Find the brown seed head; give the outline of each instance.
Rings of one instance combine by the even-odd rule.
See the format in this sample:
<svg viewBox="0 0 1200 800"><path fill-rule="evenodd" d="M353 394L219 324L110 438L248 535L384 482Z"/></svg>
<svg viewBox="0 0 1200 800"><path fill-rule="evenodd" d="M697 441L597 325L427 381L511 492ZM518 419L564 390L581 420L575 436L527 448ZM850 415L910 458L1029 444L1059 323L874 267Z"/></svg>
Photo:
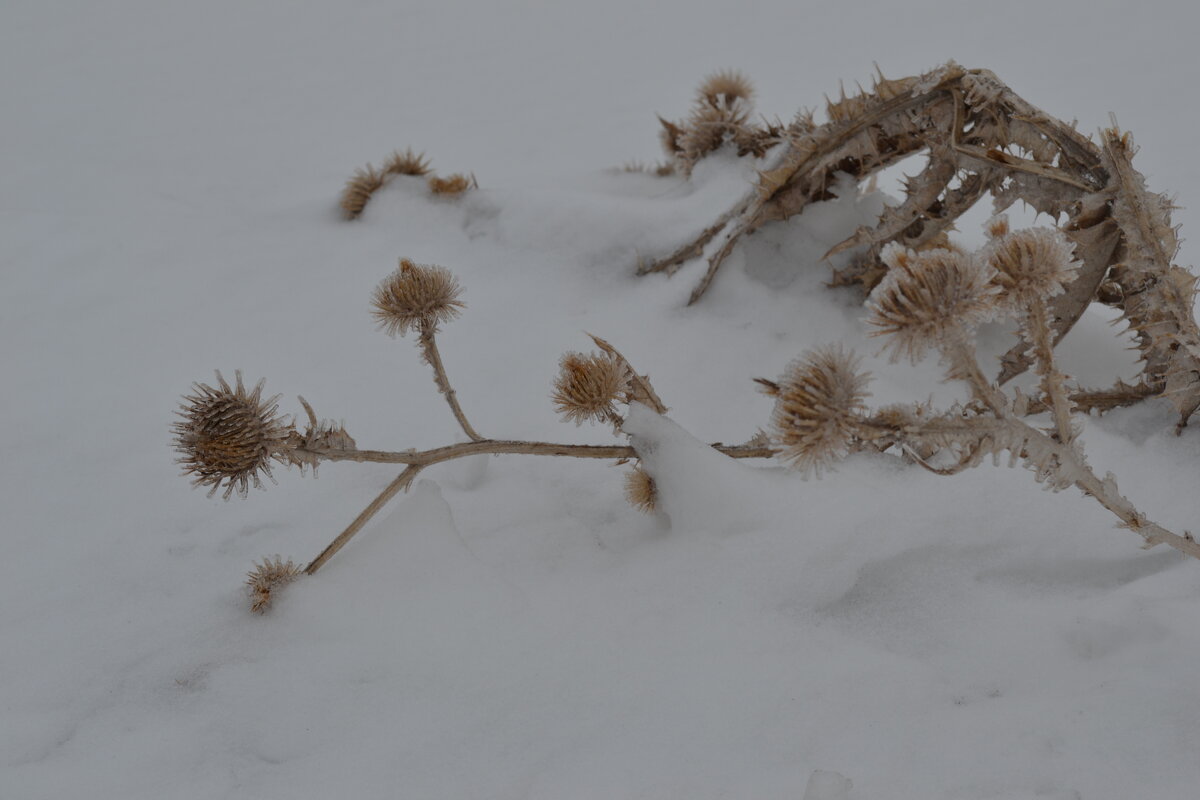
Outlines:
<svg viewBox="0 0 1200 800"><path fill-rule="evenodd" d="M972 329L993 316L1000 288L990 283L995 271L971 254L943 249L913 252L892 243L883 249L882 258L889 270L867 299L868 322L877 328L871 335L889 335L893 361L907 355L914 363L922 358L927 349Z"/></svg>
<svg viewBox="0 0 1200 800"><path fill-rule="evenodd" d="M734 103L749 104L755 94L752 84L743 74L731 69L719 71L708 76L698 89L697 103L717 107L730 108Z"/></svg>
<svg viewBox="0 0 1200 800"><path fill-rule="evenodd" d="M553 401L557 410L566 421L574 421L577 426L588 420L603 421L614 421L618 418L614 404L629 390L630 377L627 365L620 359L607 354L584 354L569 351L560 360L560 371L554 382Z"/></svg>
<svg viewBox="0 0 1200 800"><path fill-rule="evenodd" d="M625 496L628 502L636 509L644 513L651 513L657 508L657 490L655 481L651 475L639 465L625 473Z"/></svg>
<svg viewBox="0 0 1200 800"><path fill-rule="evenodd" d="M290 464L289 454L295 432L293 425L277 416L277 396L262 399L263 380L247 393L239 370L232 388L217 371L218 387L197 383L193 385L194 393L185 397L178 413L183 419L174 423L175 449L184 456L177 461L184 466L184 475L194 475L193 486L211 486L210 497L225 483L224 499L228 500L234 491L244 498L251 483L256 488L263 488L261 474L274 481L271 472L271 460Z"/></svg>
<svg viewBox="0 0 1200 800"><path fill-rule="evenodd" d="M402 153L397 150L383 162L383 173L398 175L425 176L431 172L430 162L423 153L418 154L413 152L410 147Z"/></svg>
<svg viewBox="0 0 1200 800"><path fill-rule="evenodd" d="M455 173L444 178L436 176L429 177L428 184L431 192L437 195L457 195L477 186L474 176L467 176L460 173Z"/></svg>
<svg viewBox="0 0 1200 800"><path fill-rule="evenodd" d="M363 168L357 169L354 174L346 183L341 196L340 204L346 218L351 219L357 218L362 213L374 192L381 188L387 179L387 174L368 164Z"/></svg>
<svg viewBox="0 0 1200 800"><path fill-rule="evenodd" d="M1007 231L1007 220L991 223L989 229L992 239L983 251L983 256L995 273L992 281L1003 290L1004 300L1018 308L1026 307L1031 299L1046 299L1061 293L1077 274L1080 264L1074 260L1074 246L1062 232L1054 228L1029 228L1013 231Z"/></svg>
<svg viewBox="0 0 1200 800"><path fill-rule="evenodd" d="M865 402L870 374L857 372L859 361L853 354L843 351L839 344L810 351L790 365L778 382L761 381L768 394L777 398L771 419L771 440L782 448L778 455L792 467L806 473L818 471L844 456L860 428L859 419L866 409Z"/></svg>
<svg viewBox="0 0 1200 800"><path fill-rule="evenodd" d="M246 586L250 595L252 612L264 613L271 604L273 591L293 581L302 574L302 570L290 559L284 562L278 554L273 559L267 558L255 563L255 569L247 574Z"/></svg>
<svg viewBox="0 0 1200 800"><path fill-rule="evenodd" d="M426 326L433 328L458 316L466 304L458 299L463 290L449 270L441 266L417 264L408 259L401 259L399 268L380 283L372 294L372 314L379 326L390 335L405 335L410 328L417 329Z"/></svg>

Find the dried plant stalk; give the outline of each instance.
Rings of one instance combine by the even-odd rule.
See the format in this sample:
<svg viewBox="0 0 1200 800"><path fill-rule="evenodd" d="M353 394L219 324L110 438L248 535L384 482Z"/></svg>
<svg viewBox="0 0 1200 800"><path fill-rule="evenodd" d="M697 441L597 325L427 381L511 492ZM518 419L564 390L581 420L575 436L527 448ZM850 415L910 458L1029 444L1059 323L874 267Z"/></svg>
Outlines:
<svg viewBox="0 0 1200 800"><path fill-rule="evenodd" d="M867 322L893 341L893 354L917 358L929 347L940 350L948 379L966 382L975 399L937 414L928 405L893 406L872 414L865 407L867 376L857 372L855 360L838 349L819 350L794 363L779 382L759 381L776 401L772 422L772 441L784 462L804 471L824 466L858 446L872 446L881 451L896 448L931 473L951 475L1007 453L1011 464L1021 461L1034 472L1036 480L1055 491L1073 486L1091 496L1144 538L1147 548L1162 543L1200 559L1200 546L1189 532L1180 536L1150 521L1120 493L1111 472L1102 479L1088 466L1071 420L1072 401L1065 391L1049 340L1045 298L1059 293L1078 268L1056 231L1027 230L1008 233L1006 221L994 222L993 240L980 254L940 251L898 253L893 243L884 254L892 269L869 297ZM973 343L974 326L988 313L1016 317L1021 332L1035 344L1036 370L1043 378L1043 409L1052 412L1055 427L1043 432L1019 418L1030 409L1018 391L1011 398L986 378L976 360Z"/></svg>
<svg viewBox="0 0 1200 800"><path fill-rule="evenodd" d="M194 484L225 489L225 500L235 491L244 496L251 484L261 489L260 474L270 475L271 461L315 471L322 460L403 464L407 466L302 572L311 576L341 550L397 493L408 490L423 468L447 461L486 454L513 454L617 460L622 463L638 457L629 445L573 445L548 442L486 439L477 433L464 414L443 363L435 340L439 325L455 319L466 305L459 299L461 288L448 269L401 259L399 268L381 282L372 295L373 314L381 329L394 336L416 330L423 359L433 367L435 383L469 441L423 451L361 451L343 426L320 420L307 400L298 398L310 423L303 434L278 415L277 397L262 399L263 381L247 392L239 372L234 387L217 374L219 387L196 384L179 411L182 420L174 425L175 445L187 474L196 476ZM666 410L646 375L639 375L624 356L603 338L591 337L602 352L598 355L567 354L563 359L552 399L568 420L610 422L618 433L623 421L616 404L643 403L663 414ZM253 611L264 612L272 601L272 591L302 574L298 567L277 557L259 563L248 579ZM713 444L713 448L733 458L770 458L774 452L757 437L740 446ZM629 499L641 510L653 509L653 480L641 471L637 488L629 484Z"/></svg>
<svg viewBox="0 0 1200 800"><path fill-rule="evenodd" d="M1107 301L1119 308L1136 333L1144 364L1141 382L1174 403L1183 426L1200 405L1200 332L1192 312L1197 279L1171 262L1179 248L1166 197L1147 191L1143 177L1132 167L1133 141L1114 127L1102 132L1100 145L1019 97L989 70L967 70L952 62L923 75L891 80L880 75L871 90L827 104L828 122L817 126L808 112L773 134L779 145L768 152L757 182L697 236L661 259L640 264L637 273L672 272L708 251L707 268L688 301L697 302L739 240L769 222L788 219L815 201L827 200L840 172L862 181L910 155L927 151L930 165L907 185L903 202L832 249L829 254L861 247L858 263L838 276L839 283L861 283L869 289L887 272L882 250L891 242L916 251L944 234L954 221L985 195L992 195L997 212L1020 200L1060 221L1081 264L1076 276L1047 308L1054 341L1064 337L1105 284ZM1029 368L1035 343L1025 340L1005 355L998 380L1002 383ZM680 158L680 126L666 123L668 151Z"/></svg>

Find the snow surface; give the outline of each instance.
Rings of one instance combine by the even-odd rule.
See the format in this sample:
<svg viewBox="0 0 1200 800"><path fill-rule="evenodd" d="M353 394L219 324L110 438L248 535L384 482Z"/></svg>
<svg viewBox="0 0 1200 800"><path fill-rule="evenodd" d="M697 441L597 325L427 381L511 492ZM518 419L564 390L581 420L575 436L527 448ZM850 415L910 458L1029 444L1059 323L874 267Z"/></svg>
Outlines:
<svg viewBox="0 0 1200 800"><path fill-rule="evenodd" d="M875 403L960 396L931 362L913 370L878 359L854 294L827 289L820 253L878 210L879 197L846 197L745 242L699 306L683 306L701 267L693 263L673 279L633 277L636 259L664 252L704 226L745 186L751 165L720 155L700 165L692 183L605 171L629 159L657 159L655 112L678 119L702 75L732 65L757 80L759 110L784 117L882 66L891 76L915 73L948 59L992 69L1029 100L1092 131L1114 110L1144 148L1136 161L1154 187L1178 194L1184 234L1197 229L1196 13L1174 2L736 4L323 2L4 2L0 8L0 260L5 552L0 565L0 798L806 798L810 800L1195 798L1200 781L1200 565L1164 549L1145 551L1088 497L1040 492L1026 471L987 467L943 480L882 456L855 457L818 481L714 454L702 442L742 442L767 421L770 405L749 379L774 376L806 347L840 340L868 357ZM470 419L486 435L579 442L613 442L607 430L558 423L547 395L559 355L603 335L653 378L670 418L635 409L628 427L662 489L662 512L645 517L623 503L620 470L603 463L507 456L433 467L317 575L291 586L267 616L249 615L240 580L258 557L312 558L397 472L384 465L325 465L317 481L281 470L278 486L226 504L187 487L168 452L170 413L192 381L241 368L298 413L297 392L371 448L431 447L459 433L411 344L376 333L367 314L368 293L402 256L448 265L464 282L469 310L440 337L444 357ZM1153 402L1086 422L1088 458L1154 519L1175 530L1196 526L1200 431L1173 436L1169 408ZM335 195L354 167L411 144L444 172L474 171L482 188L459 201L432 201L416 179L394 181L354 224L338 219ZM1064 344L1066 370L1096 385L1136 371L1127 343L1094 314ZM999 353L1007 341L995 328L984 345Z"/></svg>

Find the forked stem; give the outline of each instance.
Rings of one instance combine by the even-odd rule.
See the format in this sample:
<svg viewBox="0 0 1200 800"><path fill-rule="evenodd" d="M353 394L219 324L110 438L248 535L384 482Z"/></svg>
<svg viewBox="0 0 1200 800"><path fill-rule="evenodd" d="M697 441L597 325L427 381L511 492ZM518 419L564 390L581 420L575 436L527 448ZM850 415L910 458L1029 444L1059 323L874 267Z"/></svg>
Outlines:
<svg viewBox="0 0 1200 800"><path fill-rule="evenodd" d="M951 368L951 375L965 381L969 386L975 398L982 402L999 418L1003 419L1010 416L1007 399L1003 393L988 379L979 365L974 345L965 331L960 330L948 335L949 343L943 348L943 353Z"/></svg>
<svg viewBox="0 0 1200 800"><path fill-rule="evenodd" d="M596 459L633 459L638 455L632 446L575 445L509 440L478 440L422 451L411 450L398 452L350 450L299 447L291 452L319 460L388 463L406 463L408 467L380 493L304 570L305 574L312 575L353 538L371 518L398 493L408 489L417 475L427 466L460 458L484 454L516 454L561 456ZM714 449L732 458L772 458L775 451L754 441L741 445L712 444Z"/></svg>

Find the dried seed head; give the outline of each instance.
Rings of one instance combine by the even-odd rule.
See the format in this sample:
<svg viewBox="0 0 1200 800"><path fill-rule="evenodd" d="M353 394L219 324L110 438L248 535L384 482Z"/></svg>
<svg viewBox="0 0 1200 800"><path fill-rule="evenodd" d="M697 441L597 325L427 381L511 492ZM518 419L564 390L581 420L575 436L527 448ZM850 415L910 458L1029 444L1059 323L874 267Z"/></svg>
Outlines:
<svg viewBox="0 0 1200 800"><path fill-rule="evenodd" d="M402 153L397 150L383 162L383 172L387 174L406 175L422 177L429 174L431 170L429 161L423 153L418 154L413 152L410 147Z"/></svg>
<svg viewBox="0 0 1200 800"><path fill-rule="evenodd" d="M262 399L263 381L259 381L252 391L247 392L239 370L233 388L216 372L218 387L197 383L193 385L194 393L185 397L178 413L183 419L174 423L175 449L184 456L177 461L184 466L184 475L194 475L193 486L211 486L209 496L214 495L224 482L224 499L228 500L234 491L244 498L251 484L262 489L261 474L273 481L270 462L291 463L289 456L296 433L292 424L276 415L278 396Z"/></svg>
<svg viewBox="0 0 1200 800"><path fill-rule="evenodd" d="M655 479L639 465L628 471L625 477L625 496L628 502L636 509L644 513L651 513L657 508L657 491Z"/></svg>
<svg viewBox="0 0 1200 800"><path fill-rule="evenodd" d="M893 362L905 355L915 362L921 359L928 348L958 336L990 318L995 312L999 290L991 281L995 271L973 255L944 249L913 252L893 243L883 249L882 258L889 270L867 299L868 322L877 328L872 335L889 335Z"/></svg>
<svg viewBox="0 0 1200 800"><path fill-rule="evenodd" d="M273 591L293 581L302 574L302 570L290 559L284 562L278 554L273 559L267 558L255 563L255 569L248 573L246 583L250 595L252 612L264 613L271 604Z"/></svg>
<svg viewBox="0 0 1200 800"><path fill-rule="evenodd" d="M368 164L363 168L357 169L352 177L347 181L341 196L340 204L346 218L351 219L357 218L362 213L374 192L381 188L387 179L386 173L375 169L372 165Z"/></svg>
<svg viewBox="0 0 1200 800"><path fill-rule="evenodd" d="M428 184L431 192L437 195L457 195L477 186L474 176L467 176L460 173L455 173L444 178L435 176L429 177Z"/></svg>
<svg viewBox="0 0 1200 800"><path fill-rule="evenodd" d="M859 361L852 353L845 353L839 344L811 351L790 364L778 382L760 381L768 394L777 398L771 419L771 440L782 449L778 456L795 468L805 473L818 471L846 455L848 448L860 429L860 417L865 412L869 374L857 372Z"/></svg>
<svg viewBox="0 0 1200 800"><path fill-rule="evenodd" d="M399 268L380 283L372 294L373 315L379 326L390 335L405 335L410 328L417 329L426 326L433 328L458 316L466 304L458 299L462 289L449 270L441 266L417 264L408 259L401 259Z"/></svg>
<svg viewBox="0 0 1200 800"><path fill-rule="evenodd" d="M697 102L715 107L729 108L735 103L739 102L748 105L754 94L754 89L750 81L743 74L731 69L727 69L709 75L700 86L698 91Z"/></svg>
<svg viewBox="0 0 1200 800"><path fill-rule="evenodd" d="M566 421L574 421L578 426L587 420L614 421L618 418L614 404L629 390L630 376L627 365L619 358L606 354L585 354L570 352L564 355L560 362L560 371L554 382L553 401L557 410Z"/></svg>
<svg viewBox="0 0 1200 800"><path fill-rule="evenodd" d="M1007 219L997 219L989 223L988 230L991 240L981 253L995 273L992 281L1003 290L1005 300L1017 308L1026 307L1031 299L1046 299L1061 293L1077 274L1080 264L1074 260L1074 246L1062 232L1054 228L1043 227L1008 231Z"/></svg>

